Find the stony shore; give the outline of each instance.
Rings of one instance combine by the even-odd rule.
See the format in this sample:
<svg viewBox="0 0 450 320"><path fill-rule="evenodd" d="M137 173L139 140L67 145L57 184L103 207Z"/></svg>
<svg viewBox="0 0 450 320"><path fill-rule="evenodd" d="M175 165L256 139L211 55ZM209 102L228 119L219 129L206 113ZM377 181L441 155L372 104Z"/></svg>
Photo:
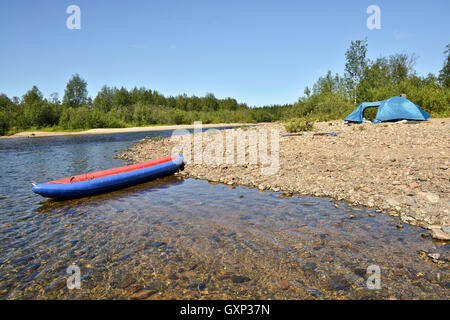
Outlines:
<svg viewBox="0 0 450 320"><path fill-rule="evenodd" d="M280 196L303 195L311 195L347 201L354 205L361 205L376 209L377 213L387 213L393 216L398 216L402 222L429 229L433 238L446 241L450 241L449 161L450 119L432 119L431 121L416 123L397 123L348 125L341 121L336 121L316 123L314 131L318 133L337 133L337 136L315 135L310 134L282 137L287 134L282 124L263 124L251 130L279 131L279 170L271 175L261 175L262 164L204 164L187 163L179 175L232 185L242 185L280 192ZM141 140L118 157L134 162L138 162L169 155L179 143L168 138ZM224 142L228 130L221 131ZM206 140L208 134L202 133Z"/></svg>

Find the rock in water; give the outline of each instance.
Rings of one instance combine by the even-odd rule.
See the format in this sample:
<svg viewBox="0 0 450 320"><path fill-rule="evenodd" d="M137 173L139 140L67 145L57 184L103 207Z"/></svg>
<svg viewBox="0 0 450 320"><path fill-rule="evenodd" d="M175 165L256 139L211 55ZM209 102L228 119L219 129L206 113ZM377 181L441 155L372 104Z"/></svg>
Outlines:
<svg viewBox="0 0 450 320"><path fill-rule="evenodd" d="M432 238L439 240L450 241L450 234L443 231L442 231L440 227L433 227L435 228L431 228L431 234Z"/></svg>
<svg viewBox="0 0 450 320"><path fill-rule="evenodd" d="M136 300L140 300L145 299L158 292L155 290L143 290L133 295L131 298Z"/></svg>
<svg viewBox="0 0 450 320"><path fill-rule="evenodd" d="M231 277L231 281L234 283L242 283L250 281L250 278L249 278L245 276L234 275Z"/></svg>
<svg viewBox="0 0 450 320"><path fill-rule="evenodd" d="M280 290L285 290L289 289L289 282L285 280L281 280L277 282L277 285Z"/></svg>

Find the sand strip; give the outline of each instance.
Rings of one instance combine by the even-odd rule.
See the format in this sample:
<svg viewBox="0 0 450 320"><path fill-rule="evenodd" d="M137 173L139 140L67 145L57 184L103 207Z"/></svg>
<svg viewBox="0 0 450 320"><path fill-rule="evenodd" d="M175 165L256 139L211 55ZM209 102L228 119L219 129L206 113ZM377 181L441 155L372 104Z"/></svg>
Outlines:
<svg viewBox="0 0 450 320"><path fill-rule="evenodd" d="M55 132L33 131L26 131L18 133L13 135L7 136L0 136L0 138L22 138L26 137L30 138L41 137L60 136L67 135L79 135L102 134L125 133L137 132L158 131L170 130L183 129L193 129L195 125L167 125L163 126L136 127L128 128L106 128L92 129L84 131L72 132ZM239 124L235 123L231 124L225 124L203 124L202 127L207 128L238 127L245 126L252 124Z"/></svg>

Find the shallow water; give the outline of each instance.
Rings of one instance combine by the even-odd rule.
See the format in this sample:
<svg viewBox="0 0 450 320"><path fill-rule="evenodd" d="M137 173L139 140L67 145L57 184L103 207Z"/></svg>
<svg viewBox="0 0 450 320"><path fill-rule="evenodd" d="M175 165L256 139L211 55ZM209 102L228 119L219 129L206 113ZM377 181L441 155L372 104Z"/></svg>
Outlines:
<svg viewBox="0 0 450 320"><path fill-rule="evenodd" d="M105 169L121 165L125 162L111 157L142 137L170 135L170 131L143 133L0 140L0 299L126 299L131 298L172 299L200 298L205 299L239 298L250 299L330 299L416 298L449 299L449 274L445 264L438 264L418 254L420 250L436 253L448 258L448 246L422 237L423 229L406 226L397 230L398 221L385 214L368 215L374 211L323 198L305 197L280 198L278 193L267 191L262 193L254 189L211 184L205 181L170 176L111 193L75 200L58 201L46 200L32 193L30 181L42 182L85 172ZM381 272L381 290L368 290L366 268L371 265L379 265ZM75 263L81 270L81 289L68 290L66 283L69 276L65 270Z"/></svg>

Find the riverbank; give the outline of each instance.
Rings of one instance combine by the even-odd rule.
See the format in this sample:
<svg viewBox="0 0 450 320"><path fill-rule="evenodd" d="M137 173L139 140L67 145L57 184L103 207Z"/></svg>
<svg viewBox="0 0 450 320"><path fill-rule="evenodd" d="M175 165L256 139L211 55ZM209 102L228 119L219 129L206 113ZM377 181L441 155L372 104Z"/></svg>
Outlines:
<svg viewBox="0 0 450 320"><path fill-rule="evenodd" d="M105 128L91 129L83 131L75 131L71 132L63 131L59 132L57 131L53 132L49 131L26 131L18 133L8 136L0 136L0 138L22 138L26 137L30 138L41 137L57 136L68 135L79 135L102 134L124 133L137 132L156 131L160 131L182 129L193 129L195 125L162 125L160 126L134 127L126 128ZM250 124L235 123L227 124L203 124L202 127L207 128L238 127L245 126Z"/></svg>
<svg viewBox="0 0 450 320"><path fill-rule="evenodd" d="M279 171L273 175L261 175L261 164L230 164L212 165L188 163L179 175L232 185L246 185L264 190L283 191L281 196L302 195L311 195L347 201L355 205L363 205L394 216L398 216L402 222L429 229L433 238L446 241L450 240L449 163L450 119L432 119L431 121L416 123L398 123L347 125L342 121L336 121L316 123L315 132L335 132L338 136L324 136L304 135L282 137L287 133L282 124L269 124L259 125L258 129L279 130ZM156 158L170 154L172 150L180 142L172 142L169 137L161 139L143 139L118 157L135 162ZM220 132L223 136L224 142L228 129Z"/></svg>

